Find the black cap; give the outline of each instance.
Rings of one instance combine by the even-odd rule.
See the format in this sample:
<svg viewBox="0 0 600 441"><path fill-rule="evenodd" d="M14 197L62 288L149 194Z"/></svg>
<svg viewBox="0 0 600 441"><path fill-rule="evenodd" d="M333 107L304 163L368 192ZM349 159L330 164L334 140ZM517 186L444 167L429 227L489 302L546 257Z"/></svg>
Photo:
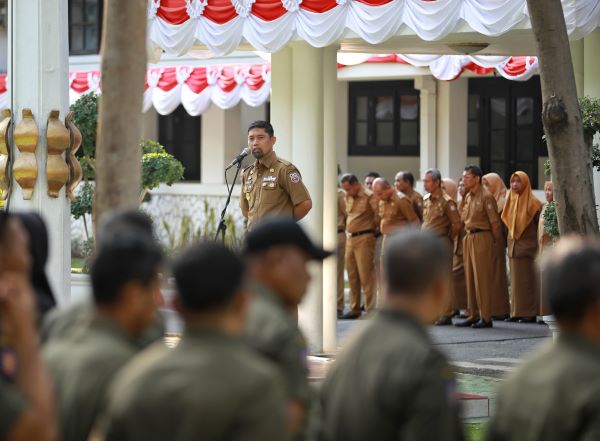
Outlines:
<svg viewBox="0 0 600 441"><path fill-rule="evenodd" d="M333 253L315 245L304 231L293 219L286 217L271 217L261 222L247 234L244 247L244 254L251 255L263 251L275 246L281 246L290 245L295 246L308 253L313 260L321 261L333 254Z"/></svg>

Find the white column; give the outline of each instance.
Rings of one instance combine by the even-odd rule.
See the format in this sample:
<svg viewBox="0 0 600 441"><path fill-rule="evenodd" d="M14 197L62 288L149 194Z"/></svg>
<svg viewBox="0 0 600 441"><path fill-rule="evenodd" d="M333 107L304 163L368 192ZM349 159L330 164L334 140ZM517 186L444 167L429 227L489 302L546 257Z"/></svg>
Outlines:
<svg viewBox="0 0 600 441"><path fill-rule="evenodd" d="M460 78L450 82L439 82L437 100L437 167L444 177L449 177L456 180L461 174L466 164L467 158L467 137L468 115L468 78Z"/></svg>
<svg viewBox="0 0 600 441"><path fill-rule="evenodd" d="M437 159L436 155L437 147L436 141L437 99L437 81L431 76L420 76L415 78L414 82L415 88L420 91L420 175L416 178L420 180L427 169L437 167Z"/></svg>
<svg viewBox="0 0 600 441"><path fill-rule="evenodd" d="M292 98L292 48L288 47L284 48L271 55L271 96L270 119L273 126L277 140L275 150L278 155L283 158L292 158Z"/></svg>
<svg viewBox="0 0 600 441"><path fill-rule="evenodd" d="M292 80L293 117L292 122L292 161L300 169L305 184L310 192L313 206L311 211L302 222L312 239L318 243L322 243L323 237L323 160L324 156L323 105L323 49L314 48L303 42L292 44L293 75ZM312 281L306 297L300 308L299 315L299 323L308 340L311 352L321 352L323 348L323 269L321 264L312 264L311 269Z"/></svg>
<svg viewBox="0 0 600 441"><path fill-rule="evenodd" d="M337 81L336 113L337 151L337 161L343 173L348 171L348 123L349 101L349 83L346 81Z"/></svg>
<svg viewBox="0 0 600 441"><path fill-rule="evenodd" d="M333 46L323 49L323 99L324 147L323 163L324 169L323 176L324 180L323 191L323 244L326 249L337 250L337 131L336 127L337 101L337 47ZM328 353L335 351L336 347L337 323L337 259L333 257L326 260L323 267L323 350Z"/></svg>
<svg viewBox="0 0 600 441"><path fill-rule="evenodd" d="M32 200L24 200L20 186L13 180L13 189L10 201L10 210L34 210L41 213L46 220L49 236L49 262L47 268L47 273L58 302L63 303L69 299L70 289L71 246L70 241L70 210L63 186L58 198L48 197L46 173L47 147L45 138L47 121L50 111L54 109L60 110L60 118L63 122L69 107L68 94L68 18L67 0L9 0L8 53L9 88L11 99L10 105L13 115L13 128L21 121L23 108L31 109L39 130L39 140L36 152L38 174ZM13 154L17 157L18 149L13 145Z"/></svg>
<svg viewBox="0 0 600 441"><path fill-rule="evenodd" d="M584 40L584 63L583 87L584 91L583 95L595 98L600 98L600 29L596 29L595 31L589 34ZM594 169L593 173L594 179L594 189L597 208L600 204L600 172ZM600 135L597 134L594 140L595 143L600 143Z"/></svg>
<svg viewBox="0 0 600 441"><path fill-rule="evenodd" d="M201 146L201 180L203 184L224 184L224 169L234 157L238 155L243 147L240 143L239 135L240 131L240 105L226 111L214 105L202 115Z"/></svg>

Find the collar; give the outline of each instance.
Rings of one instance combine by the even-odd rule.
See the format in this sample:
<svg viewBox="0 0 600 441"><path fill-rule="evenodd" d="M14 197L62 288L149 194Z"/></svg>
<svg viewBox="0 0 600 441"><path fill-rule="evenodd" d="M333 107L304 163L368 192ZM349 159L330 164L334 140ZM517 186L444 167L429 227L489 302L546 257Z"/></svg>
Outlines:
<svg viewBox="0 0 600 441"><path fill-rule="evenodd" d="M257 160L257 162L267 168L271 168L271 167L275 162L278 159L276 153L275 155L275 151L271 151L271 152L261 158L261 159Z"/></svg>
<svg viewBox="0 0 600 441"><path fill-rule="evenodd" d="M430 199L439 199L443 197L443 192L441 188L437 188L439 189L434 193L430 193Z"/></svg>
<svg viewBox="0 0 600 441"><path fill-rule="evenodd" d="M227 341L231 341L235 340L235 337L229 335L223 331L219 329L213 327L198 325L193 326L188 325L187 324L181 340L184 341L187 339L198 340L214 340L223 342Z"/></svg>
<svg viewBox="0 0 600 441"><path fill-rule="evenodd" d="M586 337L574 332L565 331L561 331L556 342L560 345L569 347L574 349L580 352L584 352L588 354L595 359L600 360L600 345L597 343Z"/></svg>
<svg viewBox="0 0 600 441"><path fill-rule="evenodd" d="M110 335L120 340L124 340L133 345L137 345L137 342L135 338L127 333L116 321L105 315L95 312L91 318L88 325L90 329L99 331Z"/></svg>
<svg viewBox="0 0 600 441"><path fill-rule="evenodd" d="M391 309L382 309L378 314L378 318L381 320L393 322L400 324L405 325L411 328L424 337L429 341L429 336L425 328L415 317L408 313L404 311L396 309Z"/></svg>
<svg viewBox="0 0 600 441"><path fill-rule="evenodd" d="M256 281L253 286L253 292L258 296L281 309L287 315L289 315L289 311L286 305L280 297L272 290L268 287Z"/></svg>

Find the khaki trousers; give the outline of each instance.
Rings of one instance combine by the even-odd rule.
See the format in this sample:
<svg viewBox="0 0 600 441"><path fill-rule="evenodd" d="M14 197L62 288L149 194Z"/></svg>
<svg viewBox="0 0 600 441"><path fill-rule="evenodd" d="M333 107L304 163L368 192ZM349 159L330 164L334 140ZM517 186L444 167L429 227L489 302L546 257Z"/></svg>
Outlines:
<svg viewBox="0 0 600 441"><path fill-rule="evenodd" d="M445 298L441 303L440 308L440 316L443 317L451 316L454 311L453 307L454 303L453 294L453 286L452 277L448 278L447 294ZM449 252L449 260L448 264L449 270L449 274L452 274L453 262L453 258L454 256L452 252L453 247L453 243L449 237L440 237L441 240L445 241L448 247Z"/></svg>
<svg viewBox="0 0 600 441"><path fill-rule="evenodd" d="M516 257L514 258L509 258L511 274L511 283L512 299L511 316L516 317L534 317L540 314L539 275L533 258L529 257Z"/></svg>
<svg viewBox="0 0 600 441"><path fill-rule="evenodd" d="M494 284L493 285L492 297L491 314L493 316L505 316L510 313L510 309L508 289L508 280L506 272L506 242L504 238L500 243L496 243L493 249L494 268L493 275Z"/></svg>
<svg viewBox="0 0 600 441"><path fill-rule="evenodd" d="M359 236L347 238L346 247L346 267L348 274L350 285L350 308L352 312L356 314L360 313L361 287L364 294L365 300L365 308L368 312L373 309L375 305L375 286L374 263L375 244L376 240L373 234L364 234Z"/></svg>
<svg viewBox="0 0 600 441"><path fill-rule="evenodd" d="M346 235L343 231L338 234L337 262L337 307L338 311L344 311L344 289L345 285L344 280L345 256L346 244Z"/></svg>
<svg viewBox="0 0 600 441"><path fill-rule="evenodd" d="M467 307L469 318L473 320L481 318L489 322L491 318L492 294L494 287L494 280L493 273L495 269L494 266L493 254L494 240L490 231L485 231L472 234L467 234L464 239L463 246L464 267L467 292Z"/></svg>

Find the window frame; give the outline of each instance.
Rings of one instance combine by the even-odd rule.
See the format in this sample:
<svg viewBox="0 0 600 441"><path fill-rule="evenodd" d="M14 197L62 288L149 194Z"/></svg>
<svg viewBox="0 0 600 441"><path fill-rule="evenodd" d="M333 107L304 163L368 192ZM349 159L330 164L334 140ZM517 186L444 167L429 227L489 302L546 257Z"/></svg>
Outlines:
<svg viewBox="0 0 600 441"><path fill-rule="evenodd" d="M202 183L202 115L192 116L188 114L184 107L180 104L174 111L166 115L162 115L158 114L158 135L159 143L164 146L165 150L171 154L183 164L184 168L184 177L181 182L191 184ZM192 177L188 175L190 168L177 153L179 150L177 141L183 142L184 141L181 137L185 134L189 136L191 132L180 129L178 129L173 119L177 117L190 118L195 120L197 129L193 134L194 140L197 145L197 165L198 169L197 174ZM172 125L173 140L167 139L166 129L167 125Z"/></svg>
<svg viewBox="0 0 600 441"><path fill-rule="evenodd" d="M68 0L68 20L69 42L69 55L94 55L99 54L100 50L102 35L102 29L104 6L104 0L97 0L97 15L95 20L91 21L86 21L86 9L90 0ZM97 31L97 44L95 48L86 48L86 28L95 24ZM74 34L72 31L75 26L80 26L82 29L83 49L72 49L73 45L73 38ZM82 8L82 13L83 21L79 22L73 22L71 10L74 2L80 3Z"/></svg>
<svg viewBox="0 0 600 441"><path fill-rule="evenodd" d="M349 83L348 125L348 156L418 156L420 152L420 92L414 88L414 80L396 80L394 81L353 82ZM372 142L376 142L376 122L374 99L379 96L393 96L393 115L391 120L393 127L393 145L371 145ZM368 98L367 121L367 145L358 145L356 138L357 110L357 98L366 96ZM416 97L418 109L416 120L403 120L401 114L401 106L400 99L405 96L412 96ZM401 125L402 121L415 121L417 128L416 144L406 145L401 145Z"/></svg>

